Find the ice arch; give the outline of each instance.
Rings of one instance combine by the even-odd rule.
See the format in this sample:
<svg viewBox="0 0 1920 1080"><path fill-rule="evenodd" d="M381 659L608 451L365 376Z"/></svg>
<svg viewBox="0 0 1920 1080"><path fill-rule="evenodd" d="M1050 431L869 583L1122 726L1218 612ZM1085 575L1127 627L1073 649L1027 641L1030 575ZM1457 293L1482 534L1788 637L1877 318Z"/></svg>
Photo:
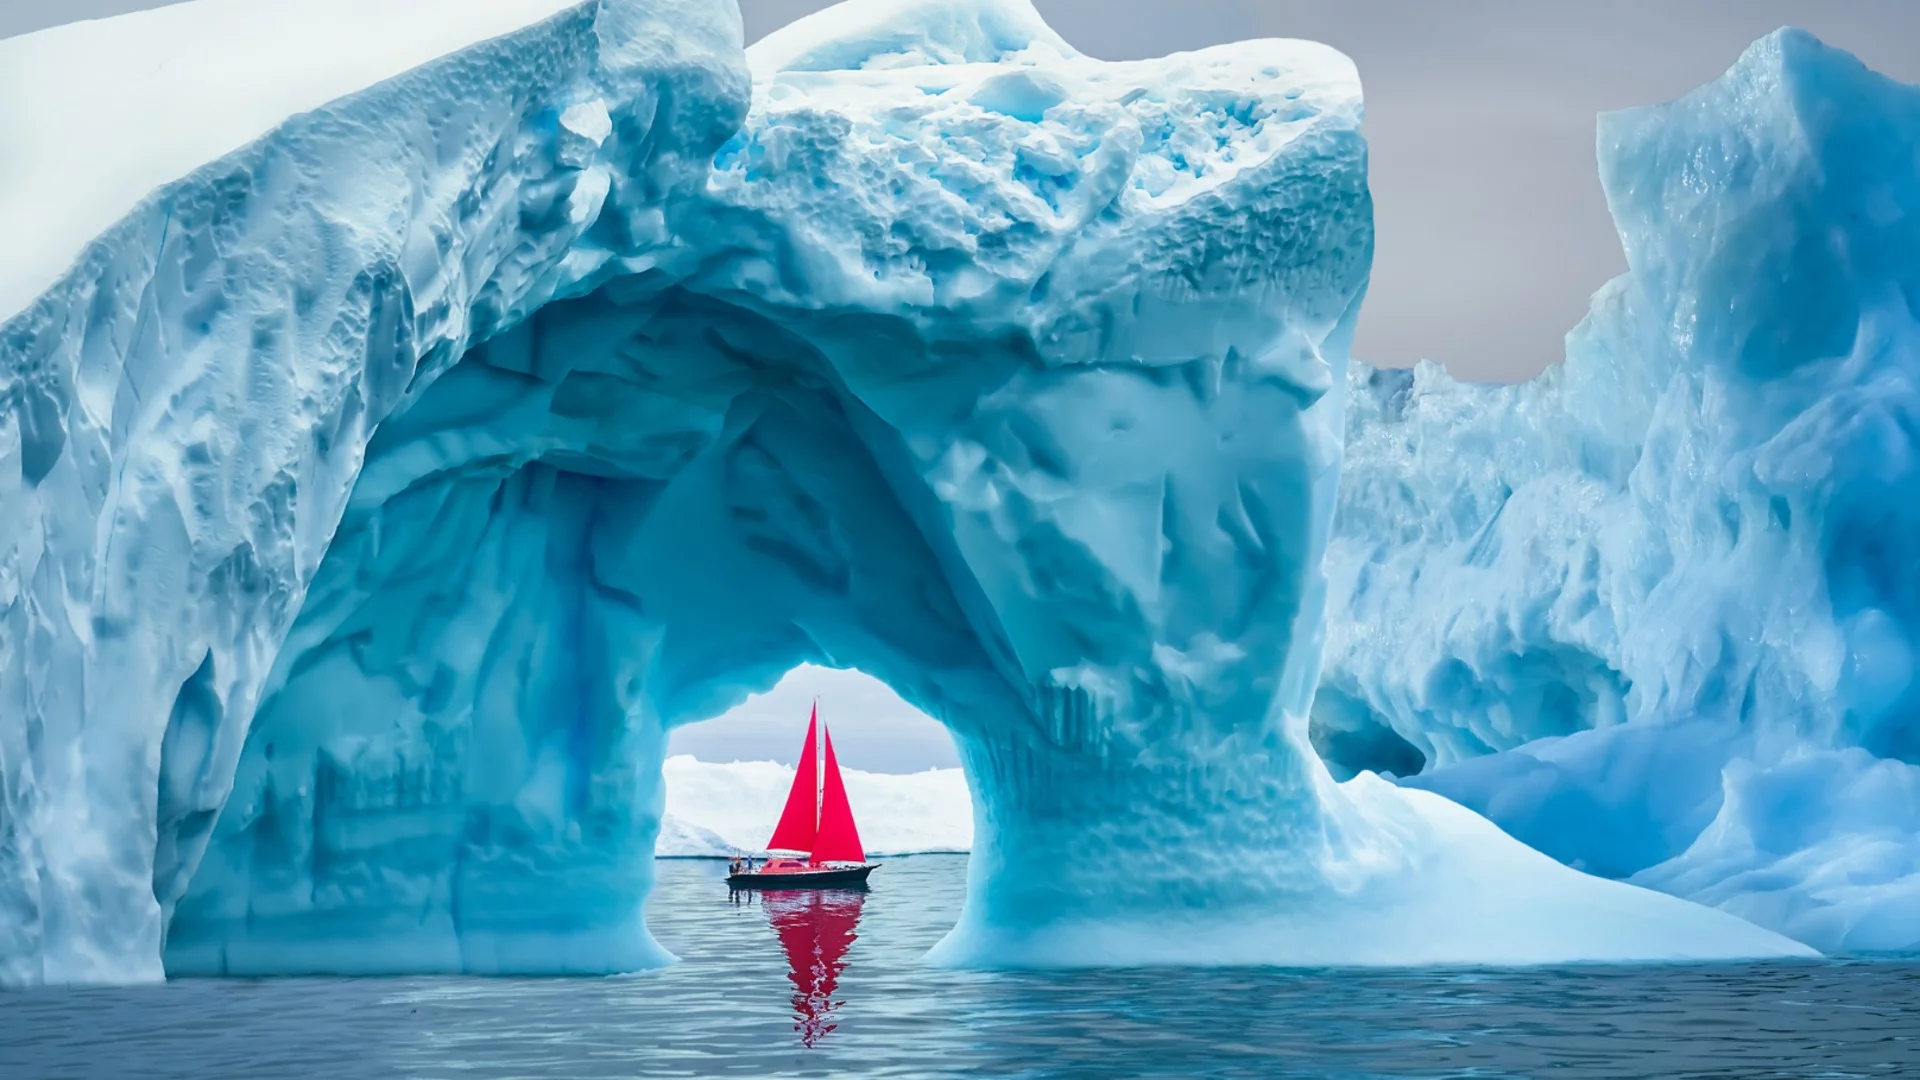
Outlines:
<svg viewBox="0 0 1920 1080"><path fill-rule="evenodd" d="M1087 906L1086 883L1028 871L1085 855L1084 823L1144 834L1137 858L1107 858L1100 892L1122 905L1129 889L1228 891L1159 856L1196 846L1178 831L1207 829L1204 795L1237 770L1196 778L1185 761L1145 770L1134 747L1102 748L1101 720L1137 701L1175 737L1191 682L1149 673L1077 686L1059 671L1072 666L1090 681L1117 661L1141 663L1139 602L1086 555L1058 496L1017 507L1019 552L993 534L991 515L965 536L920 473L967 442L1052 461L1021 478L1040 485L1104 475L1119 489L1132 484L1153 541L1184 526L1165 510L1165 444L1144 439L1148 408L1191 410L1191 430L1215 431L1208 404L1145 374L1096 366L1061 373L1028 363L1022 343L952 342L969 370L948 375L967 395L960 430L938 437L935 461L915 461L898 426L872 411L789 311L784 323L671 286L658 292L622 281L582 299L555 303L471 353L372 439L355 494L274 670L215 840L171 929L172 970L608 970L657 962L638 920L660 805L658 772L667 727L707 716L803 660L851 664L877 675L952 728L978 788L1008 875L988 875L981 900L1021 916ZM931 349L894 319L836 314L832 333L862 359L885 342L891 364ZM1308 462L1283 424L1246 440L1278 463ZM1086 640L1061 646L1061 615L1026 605L1075 603ZM1228 384L1211 408L1246 416L1246 390ZM1265 602L1299 606L1300 596L1276 587ZM1246 836L1245 860L1274 837ZM1283 659L1284 635L1260 650Z"/></svg>
<svg viewBox="0 0 1920 1080"><path fill-rule="evenodd" d="M1484 961L1775 953L1794 947L1729 917L1559 868L1444 800L1362 779L1336 788L1307 744L1346 353L1373 243L1356 77L1344 57L1305 42L1258 42L1130 65L1080 58L1022 2L852 3L757 46L750 83L735 11L716 0L609 0L583 5L309 113L154 195L4 330L9 422L6 536L4 690L27 722L2 724L7 820L0 856L0 958L9 981L150 978L164 950L178 971L623 970L660 958L639 922L665 729L823 657L876 673L954 730L979 801L969 904L940 956L976 963Z"/></svg>

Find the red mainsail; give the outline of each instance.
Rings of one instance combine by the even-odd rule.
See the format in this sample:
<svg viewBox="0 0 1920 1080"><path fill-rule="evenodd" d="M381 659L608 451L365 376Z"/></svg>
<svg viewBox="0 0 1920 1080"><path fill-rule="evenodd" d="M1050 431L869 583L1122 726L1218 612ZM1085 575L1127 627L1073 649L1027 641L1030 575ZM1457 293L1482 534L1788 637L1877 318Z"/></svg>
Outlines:
<svg viewBox="0 0 1920 1080"><path fill-rule="evenodd" d="M809 720L805 744L793 784L772 837L767 844L768 850L810 852L814 849L818 823L818 761L816 750L817 704Z"/></svg>
<svg viewBox="0 0 1920 1080"><path fill-rule="evenodd" d="M825 732L824 778L818 828L812 849L812 862L865 862L865 853L857 831L832 744L830 732Z"/></svg>

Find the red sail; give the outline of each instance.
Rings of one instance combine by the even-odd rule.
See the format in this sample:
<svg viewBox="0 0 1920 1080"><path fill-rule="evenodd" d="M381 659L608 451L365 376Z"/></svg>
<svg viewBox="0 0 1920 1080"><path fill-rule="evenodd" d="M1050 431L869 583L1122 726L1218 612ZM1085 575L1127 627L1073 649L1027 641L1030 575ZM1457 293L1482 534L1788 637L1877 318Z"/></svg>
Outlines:
<svg viewBox="0 0 1920 1080"><path fill-rule="evenodd" d="M817 706L810 717L805 745L792 787L772 837L767 844L768 850L807 852L814 850L818 821L818 759L816 753Z"/></svg>
<svg viewBox="0 0 1920 1080"><path fill-rule="evenodd" d="M812 861L816 863L829 862L865 862L865 853L859 838L829 733L825 734L825 759L824 782L818 830L812 846Z"/></svg>

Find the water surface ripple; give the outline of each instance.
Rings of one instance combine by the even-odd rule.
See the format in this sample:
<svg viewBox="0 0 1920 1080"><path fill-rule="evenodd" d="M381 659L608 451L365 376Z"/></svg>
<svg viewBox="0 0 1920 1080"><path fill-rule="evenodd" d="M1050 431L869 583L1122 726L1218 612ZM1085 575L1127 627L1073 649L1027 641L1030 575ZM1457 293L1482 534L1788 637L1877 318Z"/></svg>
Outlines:
<svg viewBox="0 0 1920 1080"><path fill-rule="evenodd" d="M964 856L928 856L888 861L865 897L730 902L718 862L664 860L650 915L657 936L685 960L663 971L609 979L379 979L187 980L154 987L14 991L0 995L0 1078L408 1077L443 1078L695 1076L998 1077L1818 1077L1920 1076L1920 958L1723 965L1475 970L1121 970L1066 973L982 973L933 970L918 959L956 917L964 885Z"/></svg>

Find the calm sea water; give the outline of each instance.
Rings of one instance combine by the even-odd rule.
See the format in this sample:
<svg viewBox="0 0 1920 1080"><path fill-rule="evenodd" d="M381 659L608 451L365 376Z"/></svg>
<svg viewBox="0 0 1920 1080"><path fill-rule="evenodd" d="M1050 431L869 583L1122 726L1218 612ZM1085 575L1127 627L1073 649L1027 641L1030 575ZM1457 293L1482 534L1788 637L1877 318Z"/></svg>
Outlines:
<svg viewBox="0 0 1920 1080"><path fill-rule="evenodd" d="M610 979L477 979L189 981L139 988L0 993L0 1077L441 1077L454 1078L688 1076L997 1077L1920 1077L1920 959L1522 970L1224 970L979 973L932 970L918 960L958 914L966 864L960 855L894 859L876 873L871 893L730 901L718 862L664 861L650 915L657 935L685 961L664 971Z"/></svg>

